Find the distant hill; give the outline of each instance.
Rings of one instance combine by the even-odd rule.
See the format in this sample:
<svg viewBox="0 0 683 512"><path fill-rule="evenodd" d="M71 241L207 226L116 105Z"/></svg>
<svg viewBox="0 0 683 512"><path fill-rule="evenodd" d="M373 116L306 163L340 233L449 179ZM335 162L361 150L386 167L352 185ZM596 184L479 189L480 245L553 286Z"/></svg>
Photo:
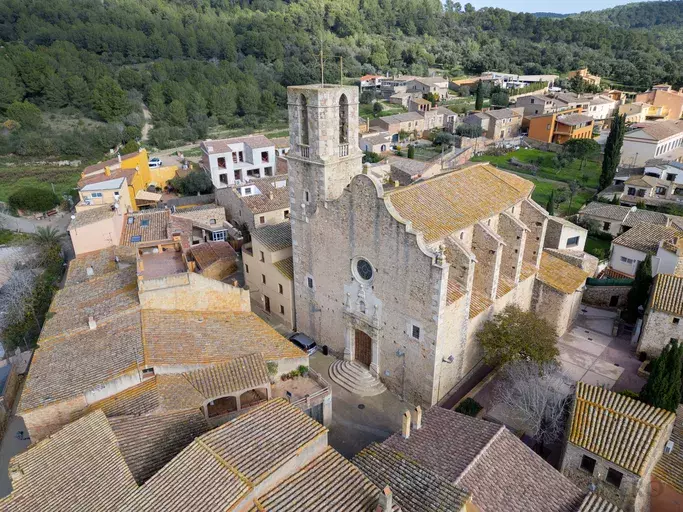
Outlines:
<svg viewBox="0 0 683 512"><path fill-rule="evenodd" d="M538 18L552 18L561 19L570 16L569 14L565 14L549 12L537 12L533 13L530 13L534 16Z"/></svg>
<svg viewBox="0 0 683 512"><path fill-rule="evenodd" d="M610 24L623 28L649 28L663 26L682 27L683 23L683 0L671 0L667 1L643 2L632 3L603 10L582 12L571 17L578 18Z"/></svg>

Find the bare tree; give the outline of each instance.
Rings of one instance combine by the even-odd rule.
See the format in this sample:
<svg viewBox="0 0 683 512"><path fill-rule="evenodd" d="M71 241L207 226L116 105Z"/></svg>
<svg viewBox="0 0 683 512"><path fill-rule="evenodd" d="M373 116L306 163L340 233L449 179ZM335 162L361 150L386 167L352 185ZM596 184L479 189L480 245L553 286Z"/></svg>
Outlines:
<svg viewBox="0 0 683 512"><path fill-rule="evenodd" d="M20 321L24 318L26 312L30 312L39 330L41 327L33 303L33 296L37 271L33 270L15 270L10 278L2 288L2 298L5 308L7 323L12 323Z"/></svg>
<svg viewBox="0 0 683 512"><path fill-rule="evenodd" d="M553 443L562 436L564 429L569 395L566 390L566 385L563 381L559 365L555 363L547 363L540 365L534 362L519 361L509 365L504 371L504 377L497 388L494 399L496 403L504 405L520 420L527 426L527 433L538 443L541 453L546 444Z"/></svg>

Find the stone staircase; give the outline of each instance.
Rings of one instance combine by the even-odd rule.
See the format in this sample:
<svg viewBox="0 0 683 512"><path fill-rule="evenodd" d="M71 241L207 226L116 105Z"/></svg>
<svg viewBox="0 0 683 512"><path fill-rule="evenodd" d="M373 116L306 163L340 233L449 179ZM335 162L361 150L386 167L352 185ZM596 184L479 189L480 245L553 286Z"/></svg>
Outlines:
<svg viewBox="0 0 683 512"><path fill-rule="evenodd" d="M354 361L337 360L329 367L329 377L336 383L352 393L362 396L374 396L385 392L386 388L379 379L372 375L366 367Z"/></svg>

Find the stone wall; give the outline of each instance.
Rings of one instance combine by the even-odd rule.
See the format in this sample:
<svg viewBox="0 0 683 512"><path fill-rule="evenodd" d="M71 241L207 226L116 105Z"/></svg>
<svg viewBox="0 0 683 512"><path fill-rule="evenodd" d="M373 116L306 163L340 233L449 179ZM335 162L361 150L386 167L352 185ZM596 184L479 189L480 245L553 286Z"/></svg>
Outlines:
<svg viewBox="0 0 683 512"><path fill-rule="evenodd" d="M524 260L532 263L535 267L539 266L547 222L547 218L548 214L541 208L530 200L526 200L521 203L520 220L531 230L527 234L524 251Z"/></svg>
<svg viewBox="0 0 683 512"><path fill-rule="evenodd" d="M502 239L488 226L480 222L475 224L472 245L472 251L476 257L476 263L474 275L474 288L488 298L495 299L497 290L500 265L502 255L503 243Z"/></svg>
<svg viewBox="0 0 683 512"><path fill-rule="evenodd" d="M32 442L36 442L54 433L72 420L72 415L84 409L88 405L83 394L74 398L50 404L50 405L28 411L16 412L23 420Z"/></svg>
<svg viewBox="0 0 683 512"><path fill-rule="evenodd" d="M503 254L501 262L501 274L514 282L518 282L522 264L527 233L527 228L515 217L505 212L500 215L498 229L498 233L502 238L506 244L503 250Z"/></svg>
<svg viewBox="0 0 683 512"><path fill-rule="evenodd" d="M562 336L566 331L570 329L578 313L580 307L583 290L568 294L560 292L538 280L536 281L533 294L532 309L540 316L548 321L555 329L558 336Z"/></svg>
<svg viewBox="0 0 683 512"><path fill-rule="evenodd" d="M206 268L201 270L201 275L207 278L219 281L221 281L230 275L237 271L238 267L236 261L229 259L219 259Z"/></svg>
<svg viewBox="0 0 683 512"><path fill-rule="evenodd" d="M642 331L637 348L637 352L646 352L649 357L657 357L672 338L683 342L683 318L675 316L665 312L649 309L646 314ZM674 323L674 318L679 318L678 323Z"/></svg>
<svg viewBox="0 0 683 512"><path fill-rule="evenodd" d="M631 288L630 286L593 286L587 285L583 297L583 303L590 305L605 308L625 308L627 303L627 295ZM610 304L613 297L617 297L617 302L616 306L611 306Z"/></svg>

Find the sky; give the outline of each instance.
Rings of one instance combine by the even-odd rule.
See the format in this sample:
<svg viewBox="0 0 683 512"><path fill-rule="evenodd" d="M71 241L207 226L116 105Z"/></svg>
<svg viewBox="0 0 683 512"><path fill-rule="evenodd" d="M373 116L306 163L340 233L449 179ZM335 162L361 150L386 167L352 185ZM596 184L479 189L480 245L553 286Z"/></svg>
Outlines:
<svg viewBox="0 0 683 512"><path fill-rule="evenodd" d="M631 3L627 0L574 0L570 2L549 2L546 0L468 0L472 5L478 9L482 7L497 7L518 12L553 12L565 14L568 13L575 13L590 10L599 10L624 4ZM459 2L463 5L468 2L466 0Z"/></svg>

